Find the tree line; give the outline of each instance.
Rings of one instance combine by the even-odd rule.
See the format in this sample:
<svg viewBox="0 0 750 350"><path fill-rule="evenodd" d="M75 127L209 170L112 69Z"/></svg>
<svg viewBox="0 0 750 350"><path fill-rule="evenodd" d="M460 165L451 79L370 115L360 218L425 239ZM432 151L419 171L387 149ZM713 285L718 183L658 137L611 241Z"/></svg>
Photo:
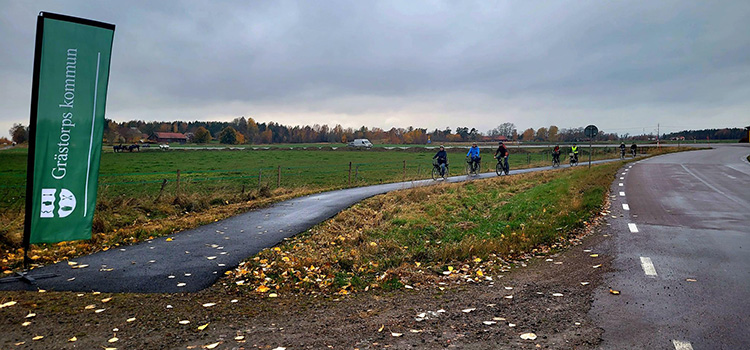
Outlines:
<svg viewBox="0 0 750 350"><path fill-rule="evenodd" d="M531 142L573 142L585 140L584 127L561 129L554 125L537 129L529 128L519 132L513 123L506 122L484 133L476 129L463 126L453 129L449 127L429 131L425 128L391 128L387 130L375 127L345 128L340 125L331 126L318 124L302 126L289 126L274 122L258 123L253 118L239 117L229 122L211 121L186 121L163 122L134 120L123 122L117 122L107 119L104 130L104 142L113 144L138 142L146 139L155 132L172 132L185 134L192 143L207 143L214 139L224 144L318 143L322 142L333 143L346 142L359 138L366 138L372 141L387 144L426 144L429 140L436 143L447 142L496 141L501 140ZM746 130L738 128L690 130L662 135L661 139L670 139L674 138L719 140L728 139L739 139L746 136ZM655 135L621 135L600 131L597 139L611 141L624 139L631 140L646 140L655 138ZM9 131L13 142L24 143L28 138L28 127L15 123Z"/></svg>

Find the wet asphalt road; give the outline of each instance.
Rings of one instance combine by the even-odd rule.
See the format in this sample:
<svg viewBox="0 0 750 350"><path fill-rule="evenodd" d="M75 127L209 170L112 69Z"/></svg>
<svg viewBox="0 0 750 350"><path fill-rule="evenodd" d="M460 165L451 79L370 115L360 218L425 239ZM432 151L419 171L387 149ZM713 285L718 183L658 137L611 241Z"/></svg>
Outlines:
<svg viewBox="0 0 750 350"><path fill-rule="evenodd" d="M200 291L216 282L225 272L238 266L240 262L266 248L275 246L284 239L303 232L363 199L391 191L434 184L434 180L423 180L346 189L322 193L279 202L267 208L252 211L204 226L130 246L117 248L73 259L81 268L72 268L67 261L32 270L30 275L55 274L53 278L38 279L35 285L18 282L0 283L0 290L38 290L158 293L193 292ZM510 175L551 169L551 167L511 170ZM466 175L447 178L449 182L467 181ZM482 174L471 179L495 177L495 172Z"/></svg>
<svg viewBox="0 0 750 350"><path fill-rule="evenodd" d="M612 214L618 218L609 220L616 247L614 267L616 271L596 293L591 316L605 330L601 349L750 349L750 163L745 159L750 153L749 146L727 145L712 149L666 155L643 160L624 167L612 187ZM619 296L609 295L609 287L622 292Z"/></svg>

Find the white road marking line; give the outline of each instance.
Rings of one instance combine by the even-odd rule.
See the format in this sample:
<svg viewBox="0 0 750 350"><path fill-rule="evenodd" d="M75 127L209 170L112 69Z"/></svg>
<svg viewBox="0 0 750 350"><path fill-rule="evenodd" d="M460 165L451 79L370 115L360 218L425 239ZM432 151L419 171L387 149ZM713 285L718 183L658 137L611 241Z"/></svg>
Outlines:
<svg viewBox="0 0 750 350"><path fill-rule="evenodd" d="M737 178L733 176L728 174L725 174L726 176L732 179L736 179Z"/></svg>
<svg viewBox="0 0 750 350"><path fill-rule="evenodd" d="M625 192L621 191L619 192L619 196L624 197L625 196Z"/></svg>
<svg viewBox="0 0 750 350"><path fill-rule="evenodd" d="M639 232L637 228L636 224L632 223L628 223L628 226L631 232L633 233L637 233Z"/></svg>
<svg viewBox="0 0 750 350"><path fill-rule="evenodd" d="M645 274L650 277L656 277L657 275L656 271L651 259L648 257L640 257L641 264Z"/></svg>
<svg viewBox="0 0 750 350"><path fill-rule="evenodd" d="M624 210L629 211L630 209L628 204L623 203L622 205L623 209Z"/></svg>
<svg viewBox="0 0 750 350"><path fill-rule="evenodd" d="M625 185L623 183L619 183L620 188L621 187Z"/></svg>
<svg viewBox="0 0 750 350"><path fill-rule="evenodd" d="M620 177L620 180L624 180L624 177Z"/></svg>
<svg viewBox="0 0 750 350"><path fill-rule="evenodd" d="M672 342L676 350L693 350L693 348L690 342L678 340L672 340Z"/></svg>

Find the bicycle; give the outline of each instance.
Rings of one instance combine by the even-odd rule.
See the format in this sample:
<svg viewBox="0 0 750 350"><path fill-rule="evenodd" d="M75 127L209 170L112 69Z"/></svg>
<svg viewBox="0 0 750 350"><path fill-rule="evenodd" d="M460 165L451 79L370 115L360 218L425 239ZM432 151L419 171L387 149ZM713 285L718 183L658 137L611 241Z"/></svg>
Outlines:
<svg viewBox="0 0 750 350"><path fill-rule="evenodd" d="M571 153L569 154L570 158L570 166L572 167L578 165L578 155L573 153Z"/></svg>
<svg viewBox="0 0 750 350"><path fill-rule="evenodd" d="M479 171L481 168L481 159L477 159L475 163L470 157L466 157L466 167L465 169L467 176L478 175Z"/></svg>
<svg viewBox="0 0 750 350"><path fill-rule="evenodd" d="M495 158L499 161L496 165L496 173L499 177L500 176L504 173L506 175L508 175L509 171L509 166L510 165L506 166L507 162L507 157L497 157Z"/></svg>
<svg viewBox="0 0 750 350"><path fill-rule="evenodd" d="M560 165L560 158L559 160L560 154L558 153L553 153L552 160L552 167L555 168L559 167Z"/></svg>
<svg viewBox="0 0 750 350"><path fill-rule="evenodd" d="M442 176L443 180L447 179L449 172L449 164L446 162L443 167L439 164L437 160L433 160L432 179L436 180Z"/></svg>
<svg viewBox="0 0 750 350"><path fill-rule="evenodd" d="M620 160L621 159L625 159L625 148L621 148Z"/></svg>

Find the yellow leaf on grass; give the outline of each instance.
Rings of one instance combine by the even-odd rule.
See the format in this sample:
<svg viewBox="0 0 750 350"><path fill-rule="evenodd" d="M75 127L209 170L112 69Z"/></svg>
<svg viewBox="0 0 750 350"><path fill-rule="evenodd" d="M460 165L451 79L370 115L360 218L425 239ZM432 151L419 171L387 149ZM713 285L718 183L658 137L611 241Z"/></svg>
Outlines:
<svg viewBox="0 0 750 350"><path fill-rule="evenodd" d="M198 327L196 328L201 331L205 329L209 324L210 323L207 323Z"/></svg>
<svg viewBox="0 0 750 350"><path fill-rule="evenodd" d="M380 325L382 326L378 329L378 332L382 332L384 329L384 325Z"/></svg>
<svg viewBox="0 0 750 350"><path fill-rule="evenodd" d="M177 323L184 325L191 323L190 322L189 320L188 320L182 320Z"/></svg>
<svg viewBox="0 0 750 350"><path fill-rule="evenodd" d="M476 274L478 275L476 276L484 276L484 272L483 274L482 270L477 270Z"/></svg>
<svg viewBox="0 0 750 350"><path fill-rule="evenodd" d="M35 341L37 340L39 340L45 337L43 336L36 336L31 339Z"/></svg>
<svg viewBox="0 0 750 350"><path fill-rule="evenodd" d="M110 339L107 341L110 343L112 343L116 342L120 339L116 337L114 337Z"/></svg>
<svg viewBox="0 0 750 350"><path fill-rule="evenodd" d="M101 300L102 303L106 303L112 300L111 296L110 298L106 298Z"/></svg>
<svg viewBox="0 0 750 350"><path fill-rule="evenodd" d="M77 339L75 336L69 339L68 340L69 342L73 342L77 341Z"/></svg>
<svg viewBox="0 0 750 350"><path fill-rule="evenodd" d="M244 340L245 337L241 335L237 336L234 339L234 340L239 341Z"/></svg>
<svg viewBox="0 0 750 350"><path fill-rule="evenodd" d="M216 305L216 303L206 303L201 306L205 307L211 307Z"/></svg>
<svg viewBox="0 0 750 350"><path fill-rule="evenodd" d="M12 306L18 303L15 301L10 301L2 304L0 304L0 309L7 307Z"/></svg>
<svg viewBox="0 0 750 350"><path fill-rule="evenodd" d="M590 257L595 258L599 256L599 254L590 254Z"/></svg>
<svg viewBox="0 0 750 350"><path fill-rule="evenodd" d="M96 307L96 306L92 304L90 305L85 306L85 308L83 309L87 310L92 309Z"/></svg>
<svg viewBox="0 0 750 350"><path fill-rule="evenodd" d="M217 342L212 344L206 345L203 347L206 349L213 349L217 347L220 343L221 342Z"/></svg>
<svg viewBox="0 0 750 350"><path fill-rule="evenodd" d="M27 318L32 318L36 316L36 314L34 313L29 313L29 314L24 317Z"/></svg>
<svg viewBox="0 0 750 350"><path fill-rule="evenodd" d="M130 318L125 321L129 323L134 321L137 319L134 317L132 318Z"/></svg>
<svg viewBox="0 0 750 350"><path fill-rule="evenodd" d="M609 291L611 294L615 295L619 295L620 293L620 291L614 290L610 288Z"/></svg>
<svg viewBox="0 0 750 350"><path fill-rule="evenodd" d="M260 285L260 286L256 288L256 291L262 293L264 293L270 290L270 288L264 285Z"/></svg>
<svg viewBox="0 0 750 350"><path fill-rule="evenodd" d="M25 322L21 324L23 325L21 326L25 327L30 325L32 323L28 321Z"/></svg>
<svg viewBox="0 0 750 350"><path fill-rule="evenodd" d="M167 238L166 241L169 242L173 241L173 239L171 238Z"/></svg>

